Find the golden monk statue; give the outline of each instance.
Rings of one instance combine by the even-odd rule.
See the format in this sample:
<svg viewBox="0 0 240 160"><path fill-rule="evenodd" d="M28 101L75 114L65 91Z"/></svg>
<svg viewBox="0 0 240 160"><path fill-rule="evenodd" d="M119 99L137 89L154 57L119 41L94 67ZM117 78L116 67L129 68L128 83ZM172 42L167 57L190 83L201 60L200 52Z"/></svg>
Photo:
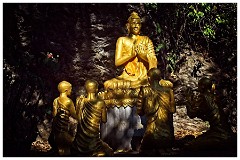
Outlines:
<svg viewBox="0 0 240 160"><path fill-rule="evenodd" d="M105 102L97 97L98 88L98 84L96 81L92 80L88 80L85 84L85 88L87 92L87 96L88 97L84 98L81 96L77 98L77 105L76 103L78 110L79 120L77 128L77 131L73 144L72 152L74 156L74 154L78 154L84 156L112 156L113 154L113 150L104 142L100 139L100 126L101 122L105 123L107 120L107 115Z"/></svg>
<svg viewBox="0 0 240 160"><path fill-rule="evenodd" d="M163 150L172 148L173 143L174 139L173 118L173 114L176 110L174 97L173 90L167 85L168 87L160 85L159 82L161 79L161 74L160 70L156 68L151 68L148 73L148 78L150 85L146 87L141 87L139 94L139 99L137 109L138 115L146 115L147 120L147 124L145 134L144 134L140 149L140 154L162 154L158 152L159 150L167 152ZM169 82L165 84L170 84Z"/></svg>
<svg viewBox="0 0 240 160"><path fill-rule="evenodd" d="M129 16L127 26L128 32L128 36L118 38L116 45L115 58L115 65L124 67L123 71L121 75L113 79L106 81L104 84L105 89L116 89L136 88L141 86L147 84L147 74L148 70L152 68L157 67L157 59L155 55L154 47L152 41L146 36L140 36L141 24L141 20L136 12L132 12L130 18Z"/></svg>
<svg viewBox="0 0 240 160"><path fill-rule="evenodd" d="M205 121L208 121L210 125L210 129L206 132L189 142L184 145L184 153L191 155L198 155L195 153L200 152L200 154L204 154L204 152L211 152L215 153L215 152L220 150L225 152L228 147L230 147L230 141L232 134L231 130L227 123L227 119L225 115L221 109L218 105L216 99L216 95L214 94L215 84L212 83L212 80L206 77L204 77L199 80L198 85L199 96L196 97L192 92L193 91L188 91L187 96L187 113L191 119L196 117L200 118Z"/></svg>
<svg viewBox="0 0 240 160"><path fill-rule="evenodd" d="M69 133L69 120L70 116L71 116L76 119L77 119L76 113L75 111L75 107L72 101L68 96L70 96L72 90L72 86L69 82L65 81L63 81L58 84L58 91L60 92L60 96L55 99L53 103L53 111L52 113L54 118L53 119L52 130L54 138L55 143L56 143L59 155L69 155L70 153L70 145L74 138Z"/></svg>

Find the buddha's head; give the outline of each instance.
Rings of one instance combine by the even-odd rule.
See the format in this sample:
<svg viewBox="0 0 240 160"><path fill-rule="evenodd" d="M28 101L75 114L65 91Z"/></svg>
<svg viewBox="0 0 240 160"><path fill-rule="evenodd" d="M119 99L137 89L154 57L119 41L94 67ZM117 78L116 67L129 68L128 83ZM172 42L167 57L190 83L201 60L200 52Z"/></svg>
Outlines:
<svg viewBox="0 0 240 160"><path fill-rule="evenodd" d="M61 93L67 93L67 95L71 95L72 87L72 86L69 82L65 81L63 81L59 83L58 86L58 91Z"/></svg>
<svg viewBox="0 0 240 160"><path fill-rule="evenodd" d="M97 81L93 80L87 80L85 83L85 88L88 94L89 93L97 93L98 89L98 85Z"/></svg>
<svg viewBox="0 0 240 160"><path fill-rule="evenodd" d="M138 34L140 34L141 26L141 20L137 13L136 12L132 12L129 18L128 19L128 23L126 24L128 32L128 34L140 35Z"/></svg>

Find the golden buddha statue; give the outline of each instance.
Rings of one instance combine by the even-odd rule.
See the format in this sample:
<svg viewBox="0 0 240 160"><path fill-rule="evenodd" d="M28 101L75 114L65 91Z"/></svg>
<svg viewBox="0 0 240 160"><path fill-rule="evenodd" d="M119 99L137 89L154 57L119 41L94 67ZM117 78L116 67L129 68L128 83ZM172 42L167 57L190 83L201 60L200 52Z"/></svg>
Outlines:
<svg viewBox="0 0 240 160"><path fill-rule="evenodd" d="M158 151L153 154L162 154L157 152L160 150L169 149L172 147L174 139L173 118L173 114L176 110L175 102L174 97L173 90L171 89L171 85L163 86L158 83L161 79L161 74L160 70L156 68L149 69L148 75L150 86L141 87L139 94L139 98L137 108L137 113L140 115L146 115L147 120L147 124L145 134L144 134L140 149L140 153L145 154L149 154L147 153L154 151ZM171 84L170 82L165 84Z"/></svg>
<svg viewBox="0 0 240 160"><path fill-rule="evenodd" d="M127 26L128 32L128 36L118 38L116 45L115 58L115 65L124 67L123 71L121 75L117 77L107 81L104 84L105 89L117 89L136 88L141 86L147 84L147 71L152 68L157 67L157 59L155 55L154 47L152 41L146 36L140 36L141 24L141 20L136 12L132 12L130 18L129 16Z"/></svg>
<svg viewBox="0 0 240 160"><path fill-rule="evenodd" d="M117 67L121 66L123 67L123 71L121 75L115 78L106 81L104 84L105 91L98 95L105 101L108 111L108 116L111 121L108 121L102 128L102 133L108 133L104 140L108 142L109 145L117 152L127 152L132 149L131 145L131 141L134 133L134 129L139 129L135 126L139 126L142 124L135 125L135 123L140 117L134 113L136 112L136 105L139 91L141 86L148 86L147 74L148 70L152 68L157 67L157 59L155 53L153 44L149 37L140 35L141 25L141 20L136 12L132 12L130 16L126 25L128 31L128 35L123 37L119 37L116 44L115 59L115 64ZM117 126L112 130L113 124ZM119 118L111 118L115 116L119 116ZM119 131L120 129L123 135L122 137Z"/></svg>
<svg viewBox="0 0 240 160"><path fill-rule="evenodd" d="M55 99L53 103L53 111L52 113L54 118L53 119L52 130L54 138L58 151L59 155L69 155L70 153L70 147L69 147L74 138L69 133L69 120L70 116L77 119L77 115L76 115L74 103L72 101L68 96L70 96L72 90L72 86L69 82L65 81L63 81L58 84L58 91L60 92L60 96Z"/></svg>
<svg viewBox="0 0 240 160"><path fill-rule="evenodd" d="M77 128L77 132L73 143L72 153L81 155L86 156L112 156L113 154L113 150L104 142L100 139L100 126L101 122L105 123L107 120L107 114L105 102L97 97L98 88L98 84L96 81L92 80L88 80L85 84L85 88L87 92L87 97L85 98L81 96L77 98L77 106L78 110L79 120Z"/></svg>

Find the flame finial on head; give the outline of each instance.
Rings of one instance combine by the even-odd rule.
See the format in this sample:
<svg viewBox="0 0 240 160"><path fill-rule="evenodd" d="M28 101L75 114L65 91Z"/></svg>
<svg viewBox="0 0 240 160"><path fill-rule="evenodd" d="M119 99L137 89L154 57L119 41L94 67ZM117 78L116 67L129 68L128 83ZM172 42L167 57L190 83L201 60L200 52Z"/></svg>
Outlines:
<svg viewBox="0 0 240 160"><path fill-rule="evenodd" d="M129 22L133 19L139 19L141 18L137 15L139 14L133 11L128 19L128 23Z"/></svg>

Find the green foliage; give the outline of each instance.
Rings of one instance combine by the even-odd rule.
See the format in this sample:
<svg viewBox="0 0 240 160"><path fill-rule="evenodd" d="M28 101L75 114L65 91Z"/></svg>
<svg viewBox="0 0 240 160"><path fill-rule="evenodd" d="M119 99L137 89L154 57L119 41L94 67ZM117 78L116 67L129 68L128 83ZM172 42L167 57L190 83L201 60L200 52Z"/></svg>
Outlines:
<svg viewBox="0 0 240 160"><path fill-rule="evenodd" d="M174 62L176 62L173 57L165 54L171 52L176 53L177 58L182 49L188 44L193 50L201 52L206 52L211 54L217 59L221 59L222 62L227 63L227 59L220 55L225 53L229 53L229 48L234 56L236 57L237 28L237 3L177 3L173 4L155 3L146 3L146 11L150 16L154 22L156 31L155 32L156 36L155 47L155 52L164 52L161 54L165 60L165 64L170 63L172 69L174 69ZM163 67L167 67L166 65Z"/></svg>
<svg viewBox="0 0 240 160"><path fill-rule="evenodd" d="M203 19L204 13L200 11L199 11L193 7L193 6L192 4L189 8L193 10L189 12L188 15L189 17L193 18L193 23L195 23L199 22L202 17Z"/></svg>
<svg viewBox="0 0 240 160"><path fill-rule="evenodd" d="M161 27L159 23L156 23L157 27L156 30L159 35L162 31Z"/></svg>
<svg viewBox="0 0 240 160"><path fill-rule="evenodd" d="M166 45L164 41L160 41L156 46L155 51L156 52L162 51L161 50L166 48ZM156 30L157 34L161 34L162 30L160 24L158 23L156 23L156 27L157 25Z"/></svg>
<svg viewBox="0 0 240 160"><path fill-rule="evenodd" d="M204 26L203 32L202 30L204 36L206 36L208 38L214 38L215 40L215 34L216 34L214 29L212 28L213 27L207 24Z"/></svg>
<svg viewBox="0 0 240 160"><path fill-rule="evenodd" d="M169 53L166 58L168 63L167 64L167 69L169 69L171 73L173 73L176 67L176 63L178 59L178 55L174 53L169 54L171 53Z"/></svg>
<svg viewBox="0 0 240 160"><path fill-rule="evenodd" d="M164 42L163 42L159 44L158 44L155 50L155 52L159 52L160 50L165 48L166 47Z"/></svg>
<svg viewBox="0 0 240 160"><path fill-rule="evenodd" d="M146 3L145 6L150 10L157 10L157 7L158 9L157 3Z"/></svg>
<svg viewBox="0 0 240 160"><path fill-rule="evenodd" d="M199 3L195 4L191 4L189 8L190 10L188 14L189 21L194 24L198 25L196 29L199 29L203 36L209 41L209 39L215 39L216 37L216 32L221 26L219 25L225 25L227 22L226 18L225 20L226 15L227 14L223 12L219 12L219 8L220 10L223 5L224 4L221 4L203 3Z"/></svg>
<svg viewBox="0 0 240 160"><path fill-rule="evenodd" d="M216 19L215 20L217 24L222 24L226 23L226 20L222 17L220 15L216 15Z"/></svg>

